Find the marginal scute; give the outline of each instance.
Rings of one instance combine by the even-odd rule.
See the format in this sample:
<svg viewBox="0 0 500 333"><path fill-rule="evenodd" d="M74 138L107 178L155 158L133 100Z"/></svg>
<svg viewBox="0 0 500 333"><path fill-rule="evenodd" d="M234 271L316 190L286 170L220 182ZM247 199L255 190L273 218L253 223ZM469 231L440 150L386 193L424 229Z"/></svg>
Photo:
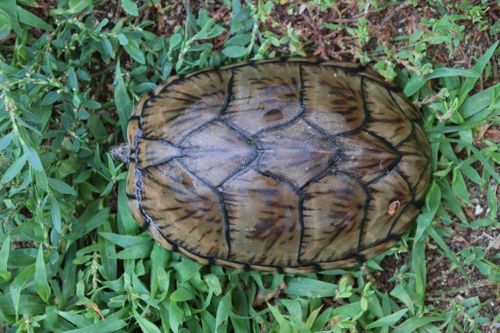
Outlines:
<svg viewBox="0 0 500 333"><path fill-rule="evenodd" d="M277 128L269 130L261 134L258 138L261 154L259 158L258 166L259 170L284 177L292 181L296 186L301 187L308 181L327 168L335 159L338 155L338 148L334 140L320 133L306 123L302 120L298 120L284 128Z"/></svg>
<svg viewBox="0 0 500 333"><path fill-rule="evenodd" d="M302 110L299 99L300 95L300 69L298 65L293 63L277 64L271 63L258 66L246 66L233 69L234 74L231 89L232 95L224 115L227 121L233 125L252 135L256 133L288 122L300 114Z"/></svg>
<svg viewBox="0 0 500 333"><path fill-rule="evenodd" d="M407 118L413 121L419 121L422 119L422 115L411 103L408 99L401 95L391 92L390 93L396 104Z"/></svg>
<svg viewBox="0 0 500 333"><path fill-rule="evenodd" d="M396 221L391 231L390 231L392 235L401 235L407 230L410 225L418 215L420 213L420 209L419 209L412 203L411 203L407 205L407 206Z"/></svg>
<svg viewBox="0 0 500 333"><path fill-rule="evenodd" d="M135 147L136 136L138 132L139 128L139 121L137 118L133 118L129 120L128 125L127 141L129 146L131 148L131 153L134 154L135 152L134 150L136 146Z"/></svg>
<svg viewBox="0 0 500 333"><path fill-rule="evenodd" d="M247 262L251 264L280 265L296 265L300 240L300 231L298 197L290 185L259 173L253 169L249 169L235 177L223 185L221 190L226 203L226 208L229 216L232 254L229 259Z"/></svg>
<svg viewBox="0 0 500 333"><path fill-rule="evenodd" d="M424 169L420 171L419 181L418 182L415 188L415 201L418 202L423 202L426 192L431 180L432 172L430 164L428 164ZM417 172L419 171L414 171Z"/></svg>
<svg viewBox="0 0 500 333"><path fill-rule="evenodd" d="M411 137L403 142L397 147L401 153L401 159L396 168L405 178L409 183L412 188L416 188L418 182L419 182L421 173L429 165L429 161L426 156L421 153L421 148L413 137Z"/></svg>
<svg viewBox="0 0 500 333"><path fill-rule="evenodd" d="M159 95L153 97L145 103L142 113L143 120L142 130L144 136L150 139L163 139L175 145L179 144L189 133L198 127L218 117L224 107L226 98L227 90L231 72L226 70L217 72L213 71L190 77L184 80L174 81L169 85L167 85Z"/></svg>
<svg viewBox="0 0 500 333"><path fill-rule="evenodd" d="M390 167L393 167L398 160L399 156L398 152L395 148L378 138L363 130L349 135L342 136L338 136L337 140L341 148L342 154L342 158L336 165L337 170L353 174L366 182L370 181L384 173L388 172Z"/></svg>
<svg viewBox="0 0 500 333"><path fill-rule="evenodd" d="M401 175L396 170L392 170L390 173L369 185L370 199L367 210L366 222L364 222L361 247L366 247L381 240L386 238L394 220L398 219L401 212L412 199L412 195L407 183ZM389 208L391 203L399 201L398 208L395 212L391 213Z"/></svg>
<svg viewBox="0 0 500 333"><path fill-rule="evenodd" d="M365 120L365 114L363 108L363 99L361 89L361 80L358 76L349 75L347 72L331 67L320 66L302 66L302 74L304 85L304 106L306 110L304 118L310 121L331 135L352 131L362 126Z"/></svg>
<svg viewBox="0 0 500 333"><path fill-rule="evenodd" d="M366 107L367 111L370 115L370 121L366 124L365 128L384 138L393 145L396 146L408 137L412 132L412 124L410 120L402 114L400 108L395 103L389 92L385 87L365 79L364 83L365 91Z"/></svg>
<svg viewBox="0 0 500 333"><path fill-rule="evenodd" d="M142 171L142 178L143 186L141 190L142 206L145 214L153 220L163 235L169 239L175 240L177 244L187 249L209 257L225 257L228 252L223 230L224 226L223 211L216 192L184 169L178 161L173 160L165 164Z"/></svg>
<svg viewBox="0 0 500 333"><path fill-rule="evenodd" d="M216 187L220 185L226 178L246 165L257 156L254 147L245 140L240 134L223 123L219 121L214 121L190 136L182 143L184 156L183 161L193 172L209 182Z"/></svg>
<svg viewBox="0 0 500 333"><path fill-rule="evenodd" d="M335 174L331 173L309 184L304 190L303 216L304 220L304 233L300 256L301 263L320 262L332 261L357 250L360 227L365 217L364 207L366 198L365 190L358 182L344 174L339 173Z"/></svg>
<svg viewBox="0 0 500 333"><path fill-rule="evenodd" d="M137 198L136 193L137 183L135 162L131 161L129 164L129 170L126 183L126 192L128 196L128 206L132 215L138 224L142 226L146 224L146 222L140 210L139 202L139 198Z"/></svg>
<svg viewBox="0 0 500 333"><path fill-rule="evenodd" d="M375 245L363 250L358 253L364 258L372 258L393 246L395 243L395 241L390 239L379 244Z"/></svg>

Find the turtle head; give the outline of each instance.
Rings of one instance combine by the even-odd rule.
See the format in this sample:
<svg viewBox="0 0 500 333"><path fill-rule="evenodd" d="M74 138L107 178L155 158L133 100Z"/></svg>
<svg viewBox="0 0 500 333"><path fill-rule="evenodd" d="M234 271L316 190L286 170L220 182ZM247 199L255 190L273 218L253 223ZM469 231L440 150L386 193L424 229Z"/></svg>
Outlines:
<svg viewBox="0 0 500 333"><path fill-rule="evenodd" d="M111 157L115 160L117 160L127 164L129 163L130 149L127 143L123 143L111 147L110 152Z"/></svg>

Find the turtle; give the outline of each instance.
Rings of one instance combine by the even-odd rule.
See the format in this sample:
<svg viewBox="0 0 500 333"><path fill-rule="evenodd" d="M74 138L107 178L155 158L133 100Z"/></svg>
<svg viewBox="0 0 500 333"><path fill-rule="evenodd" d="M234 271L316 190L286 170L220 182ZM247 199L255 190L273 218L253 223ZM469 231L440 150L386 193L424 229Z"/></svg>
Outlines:
<svg viewBox="0 0 500 333"><path fill-rule="evenodd" d="M128 164L126 187L129 208L136 221L167 249L179 252L203 265L219 265L235 269L295 274L351 266L380 254L394 244L410 226L420 212L431 177L429 144L421 124L422 115L394 84L388 83L373 71L357 64L301 58L249 61L172 77L138 102L128 122L127 142L114 149L112 155Z"/></svg>

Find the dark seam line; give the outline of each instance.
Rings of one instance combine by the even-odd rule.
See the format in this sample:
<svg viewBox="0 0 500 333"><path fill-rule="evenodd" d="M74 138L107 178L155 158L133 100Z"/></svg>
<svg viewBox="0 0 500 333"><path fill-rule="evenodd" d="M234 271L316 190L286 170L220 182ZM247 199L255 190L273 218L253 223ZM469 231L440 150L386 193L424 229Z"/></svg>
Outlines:
<svg viewBox="0 0 500 333"><path fill-rule="evenodd" d="M252 140L252 135L247 132L241 128L227 120L227 119L222 118L224 119L219 120L229 127L235 131L242 136L246 138L248 142L251 142Z"/></svg>
<svg viewBox="0 0 500 333"><path fill-rule="evenodd" d="M141 168L145 170L151 167L155 167L163 165L175 159L184 157L183 149L175 146L168 141L163 139L150 139L142 137L141 138L142 141L154 141L159 142L164 145L169 145L173 147L174 148L181 150L181 155L165 158L167 159L162 159L156 163L153 163ZM137 150L137 154L135 156L135 160L138 167L142 162L143 161L139 159L139 150Z"/></svg>
<svg viewBox="0 0 500 333"><path fill-rule="evenodd" d="M174 100L180 101L192 104L196 101L194 100L192 100L188 98L176 97L170 96L167 98ZM201 103L206 105L207 103L201 100L199 100Z"/></svg>
<svg viewBox="0 0 500 333"><path fill-rule="evenodd" d="M300 81L299 92L299 102L301 109L301 114L305 112L304 95L305 88L304 81L303 70L301 65L300 64L298 65L299 69L299 77Z"/></svg>
<svg viewBox="0 0 500 333"><path fill-rule="evenodd" d="M142 174L138 166L138 164L137 163L134 172L135 172L136 184L136 196L139 208L139 210L142 215L144 219L144 223L145 224L141 225L141 229L145 231L148 230L149 226L153 224L154 226L154 223L150 216L146 213L142 205L142 196L141 191L140 191L143 186L142 181Z"/></svg>
<svg viewBox="0 0 500 333"><path fill-rule="evenodd" d="M360 64L356 63L356 67L352 67L332 64L327 64L326 62L330 60L328 60L322 61L324 60L318 59L313 63L307 62L301 62L301 63L319 66L332 67L338 70L342 70L351 73L358 73L363 72L366 68L366 67Z"/></svg>
<svg viewBox="0 0 500 333"><path fill-rule="evenodd" d="M382 82L370 76L365 76L361 75L361 77L375 83L376 84L384 88L394 92L397 93L399 93L403 90L396 84L389 84L386 82L382 81ZM382 80L384 80L383 77Z"/></svg>
<svg viewBox="0 0 500 333"><path fill-rule="evenodd" d="M285 183L290 186L293 190L293 191L299 195L299 193L302 194L302 193L301 189L294 184L291 180L284 176L278 175L268 171L264 171L259 169L255 169L256 172L264 176L271 178L276 181Z"/></svg>
<svg viewBox="0 0 500 333"><path fill-rule="evenodd" d="M302 108L296 115L289 120L283 123L279 123L275 125L272 125L268 127L262 129L255 133L253 136L257 136L263 133L270 131L270 130L288 126L297 121L300 120L302 115L303 115L304 111Z"/></svg>
<svg viewBox="0 0 500 333"><path fill-rule="evenodd" d="M396 159L382 172L376 177L373 179L367 182L368 185L373 183L377 181L391 172L397 165L401 160L402 156L399 150L395 149L393 145L384 138L369 130L365 128L362 129L382 142L388 147L390 151L395 152L396 156Z"/></svg>
<svg viewBox="0 0 500 333"><path fill-rule="evenodd" d="M299 246L297 254L297 263L300 264L302 260L301 259L302 250L304 239L304 228L305 230L304 217L303 208L305 196L302 191L299 197L298 204L298 208L300 229L300 233Z"/></svg>
<svg viewBox="0 0 500 333"><path fill-rule="evenodd" d="M186 79L185 75L179 74L177 74L177 77L171 77L171 81L162 88L156 95L157 96L158 96L164 93L171 85L175 84L179 81L190 78L188 76ZM205 71L202 71L197 74L203 74L201 73ZM209 71L209 69L206 70ZM194 72L193 73L194 75Z"/></svg>
<svg viewBox="0 0 500 333"><path fill-rule="evenodd" d="M232 96L233 94L233 88L234 72L231 68L230 71L230 75L226 88L226 94L222 108L218 116L218 118L222 118L222 117L226 112Z"/></svg>
<svg viewBox="0 0 500 333"><path fill-rule="evenodd" d="M312 178L304 183L305 184L300 187L300 190L302 190L309 186L310 184L319 180L327 175L338 161L339 161L341 157L341 153L339 147L337 147L337 152L334 157L330 159L325 167L321 170Z"/></svg>
<svg viewBox="0 0 500 333"><path fill-rule="evenodd" d="M199 176L195 173L181 161L177 162L193 177L197 179L214 192L218 199L223 216L224 230L224 234L228 249L227 258L229 258L231 254L231 247L229 223L229 219L224 199L223 194L219 191L213 186L205 179L203 177Z"/></svg>
<svg viewBox="0 0 500 333"><path fill-rule="evenodd" d="M178 147L169 141L165 139L158 139L152 138L145 136L144 136L140 138L144 141L155 141L160 142L160 143L165 145L169 145L173 147L179 149L183 149L180 147Z"/></svg>
<svg viewBox="0 0 500 333"><path fill-rule="evenodd" d="M367 123L372 120L371 117L370 113L368 112L368 108L366 100L365 81L365 77L361 77L360 84L360 90L361 94L363 111L365 115L365 118L363 122L359 128L361 128L365 126L366 124Z"/></svg>
<svg viewBox="0 0 500 333"><path fill-rule="evenodd" d="M277 175L273 173L256 169L256 172L264 176L268 177L281 183L285 183L290 187L297 196L299 200L299 204L297 206L297 210L299 217L300 234L299 243L297 262L300 263L300 248L303 236L304 227L303 214L302 204L304 200L304 195L303 191L292 182L292 181L285 177Z"/></svg>
<svg viewBox="0 0 500 333"><path fill-rule="evenodd" d="M404 180L407 186L412 197L412 201L415 201L415 192L413 188L409 182L409 181L400 171L396 169L396 173Z"/></svg>
<svg viewBox="0 0 500 333"><path fill-rule="evenodd" d="M286 127L295 123L302 119L303 111L301 111L291 119L284 123L281 123L264 128L260 130L253 135L252 134L252 138L254 138L262 134L274 129L278 129L282 127Z"/></svg>
<svg viewBox="0 0 500 333"><path fill-rule="evenodd" d="M427 169L427 168L431 168L431 156L428 156L425 151L424 149L418 151L421 152L423 154L427 161L427 163L426 167L421 170L417 180L416 184L420 183L422 177ZM420 126L417 124L414 126L415 132L413 136L414 139L417 144L421 145L421 144L418 139L417 139L415 126Z"/></svg>
<svg viewBox="0 0 500 333"><path fill-rule="evenodd" d="M303 207L305 198L305 195L301 188L297 188L294 190L299 191L298 211L299 215L300 232L299 247L297 253L297 263L300 264L301 262L301 256L304 239L305 222L304 221ZM300 89L299 92L299 103L301 107L301 111L299 114L299 116L305 113L304 96L304 81L303 76L302 67L299 63L298 68L299 66Z"/></svg>
<svg viewBox="0 0 500 333"><path fill-rule="evenodd" d="M154 102L154 100L156 100L157 95L152 95L154 96L148 96L148 97L143 104L142 108L141 109L141 120L145 117L145 113L144 111L152 107L153 104L148 102Z"/></svg>
<svg viewBox="0 0 500 333"><path fill-rule="evenodd" d="M255 148L256 147L252 147L254 148L254 154L253 154L251 159L250 159L243 165L236 168L218 184L214 187L218 189L222 187L224 184L237 175L241 174L244 170L250 166L259 156L260 155Z"/></svg>
<svg viewBox="0 0 500 333"><path fill-rule="evenodd" d="M200 97L204 97L208 95L201 94L203 95L198 96L181 91L177 90L173 90L173 92L183 95L194 100L198 100L202 102L203 103L208 104L204 102L203 102Z"/></svg>
<svg viewBox="0 0 500 333"><path fill-rule="evenodd" d="M403 116L405 119L413 123L414 120L410 119L402 109L395 99L390 89L386 85L386 91L390 98L392 102Z"/></svg>
<svg viewBox="0 0 500 333"><path fill-rule="evenodd" d="M154 167L158 167L166 164L172 161L173 160L179 159L185 157L185 155L179 155L181 156L170 157L166 159L163 159L156 163L153 163L143 167L142 169L144 170L148 170L150 168ZM139 163L141 162L140 160Z"/></svg>
<svg viewBox="0 0 500 333"><path fill-rule="evenodd" d="M302 118L303 122L304 121L310 126L318 132L324 136L325 136L334 141L335 141L335 136L330 134L325 130L317 125L306 118Z"/></svg>
<svg viewBox="0 0 500 333"><path fill-rule="evenodd" d="M413 122L411 122L412 129L411 130L409 135L398 143L399 144L395 145L396 148L400 147L400 145L404 143L411 138L415 139L415 127ZM417 143L419 142L415 140Z"/></svg>
<svg viewBox="0 0 500 333"><path fill-rule="evenodd" d="M365 193L365 203L363 209L364 216L360 226L358 242L358 247L357 245L358 252L362 252L361 251L363 240L365 226L367 221L368 209L371 199L371 193L368 188L367 184L364 183L358 180L358 182L362 187ZM365 113L366 121L371 120L371 118L368 113L365 93L364 89L364 76L361 80L361 86L360 84L363 109ZM399 163L400 156L398 151L398 156L397 163L393 164L396 165ZM388 144L384 138L383 141L386 144ZM376 136L378 139L382 137ZM392 146L389 147L393 148Z"/></svg>
<svg viewBox="0 0 500 333"><path fill-rule="evenodd" d="M394 90L389 86L390 87L386 87L391 98L393 102L404 116L409 120L413 122L417 121L418 122L423 120L423 114L416 108L414 104L409 101L406 96L400 94L401 90L398 91ZM417 119L411 119L403 112L401 107L397 102L394 97L393 93L399 95L399 97L403 99L417 115ZM399 85L398 87L397 85L398 89L400 89Z"/></svg>
<svg viewBox="0 0 500 333"><path fill-rule="evenodd" d="M203 130L213 123L217 121L218 119L218 117L216 117L196 127L190 131L183 135L179 141L178 145L182 145L185 140L194 133L194 132Z"/></svg>

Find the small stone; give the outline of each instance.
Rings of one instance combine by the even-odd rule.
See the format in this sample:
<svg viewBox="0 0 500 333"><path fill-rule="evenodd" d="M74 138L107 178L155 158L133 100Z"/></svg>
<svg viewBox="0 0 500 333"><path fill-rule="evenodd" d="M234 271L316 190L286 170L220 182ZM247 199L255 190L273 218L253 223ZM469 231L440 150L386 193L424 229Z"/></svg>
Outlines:
<svg viewBox="0 0 500 333"><path fill-rule="evenodd" d="M476 216L480 215L484 212L484 208L481 206L480 205L476 205L474 209L474 215Z"/></svg>

